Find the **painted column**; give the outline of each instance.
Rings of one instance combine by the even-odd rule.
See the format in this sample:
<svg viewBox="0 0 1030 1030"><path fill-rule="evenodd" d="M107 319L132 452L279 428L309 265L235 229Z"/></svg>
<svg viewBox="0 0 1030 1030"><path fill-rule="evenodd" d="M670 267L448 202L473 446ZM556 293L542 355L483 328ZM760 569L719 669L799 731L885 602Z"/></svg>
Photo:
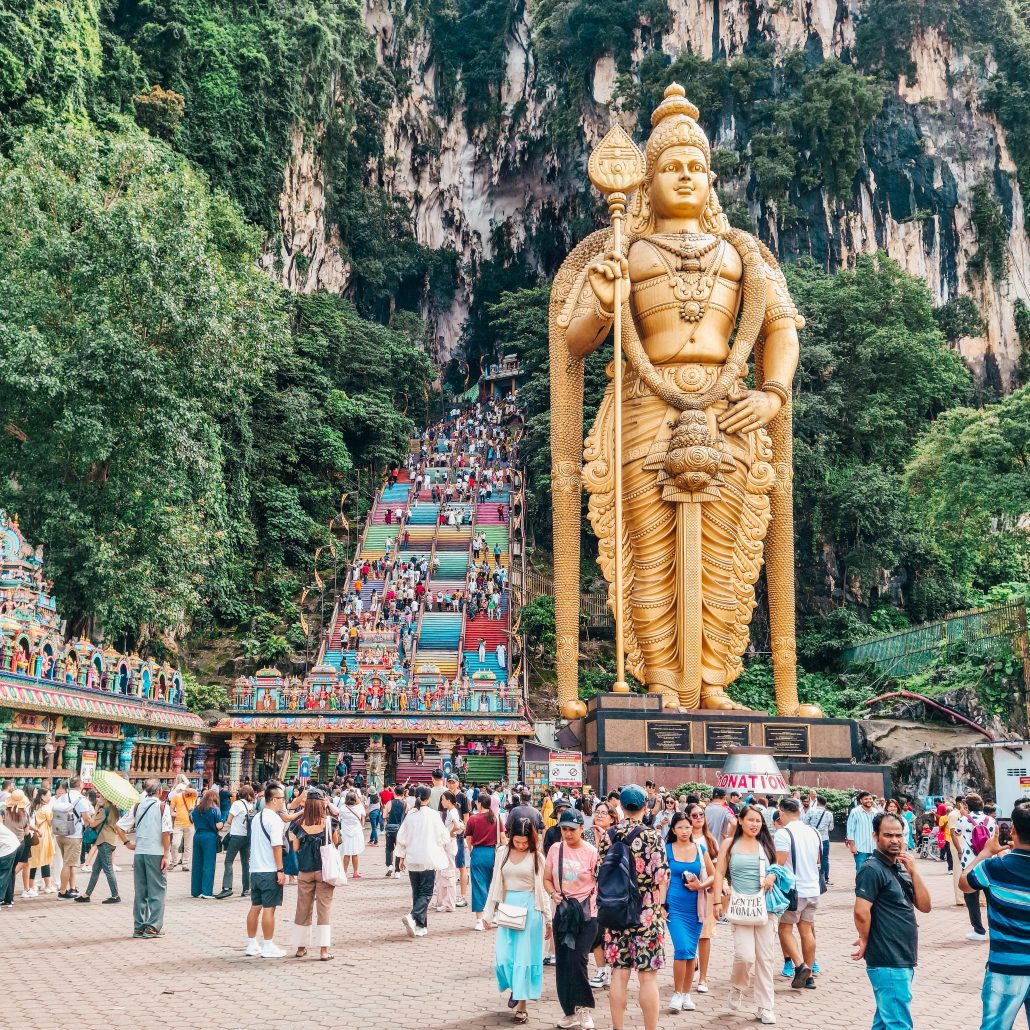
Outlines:
<svg viewBox="0 0 1030 1030"><path fill-rule="evenodd" d="M386 757L386 749L380 734L373 734L370 739L370 743L366 755L366 765L369 787L374 790L379 791L384 788Z"/></svg>
<svg viewBox="0 0 1030 1030"><path fill-rule="evenodd" d="M242 759L241 776L242 779L254 779L255 751L255 745L244 746Z"/></svg>
<svg viewBox="0 0 1030 1030"><path fill-rule="evenodd" d="M136 736L136 726L123 726L123 731L124 737L121 743L118 761L118 771L124 774L128 774L131 769Z"/></svg>
<svg viewBox="0 0 1030 1030"><path fill-rule="evenodd" d="M243 740L238 738L232 738L229 743L229 751L230 757L229 774L230 786L233 791L237 790L241 782L242 774Z"/></svg>
<svg viewBox="0 0 1030 1030"><path fill-rule="evenodd" d="M519 778L519 762L521 751L521 746L518 738L511 738L505 741L504 746L506 754L506 775L509 788L517 783Z"/></svg>
<svg viewBox="0 0 1030 1030"><path fill-rule="evenodd" d="M173 779L183 770L183 764L185 752L185 744L178 742L172 746L171 755L171 775Z"/></svg>
<svg viewBox="0 0 1030 1030"><path fill-rule="evenodd" d="M70 776L75 776L78 772L78 760L81 747L82 738L82 734L77 732L68 732L65 740L63 752L63 760L64 766L68 771Z"/></svg>

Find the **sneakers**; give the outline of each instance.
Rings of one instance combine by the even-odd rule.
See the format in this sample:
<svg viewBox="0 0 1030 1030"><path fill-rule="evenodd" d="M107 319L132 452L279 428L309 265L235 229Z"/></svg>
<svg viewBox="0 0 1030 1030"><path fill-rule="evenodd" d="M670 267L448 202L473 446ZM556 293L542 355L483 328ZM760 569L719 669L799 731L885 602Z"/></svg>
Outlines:
<svg viewBox="0 0 1030 1030"><path fill-rule="evenodd" d="M988 942L988 935L985 933L980 933L974 930L969 933L965 936L965 940L972 942Z"/></svg>
<svg viewBox="0 0 1030 1030"><path fill-rule="evenodd" d="M607 965L596 970L594 974L590 977L589 984L592 989L606 989L610 986L611 980L611 968Z"/></svg>
<svg viewBox="0 0 1030 1030"><path fill-rule="evenodd" d="M581 1028L581 1021L578 1008L573 1014L565 1016L556 1023L556 1027L560 1030L572 1030L572 1028Z"/></svg>
<svg viewBox="0 0 1030 1030"><path fill-rule="evenodd" d="M763 1008L757 1008L757 1017L762 1024L768 1025L772 1025L776 1024L776 1017L771 1009Z"/></svg>
<svg viewBox="0 0 1030 1030"><path fill-rule="evenodd" d="M258 957L261 952L261 947L256 939L249 939L244 953L246 957Z"/></svg>
<svg viewBox="0 0 1030 1030"><path fill-rule="evenodd" d="M553 955L548 955L543 958L542 963L546 966L555 966L555 959Z"/></svg>
<svg viewBox="0 0 1030 1030"><path fill-rule="evenodd" d="M806 989L812 990L816 989L817 985L814 977L810 976L806 981L804 985Z"/></svg>
<svg viewBox="0 0 1030 1030"><path fill-rule="evenodd" d="M483 931L484 927L482 919L477 919L473 927L473 930L478 931Z"/></svg>
<svg viewBox="0 0 1030 1030"><path fill-rule="evenodd" d="M681 1005L682 1011L693 1011L697 1008L689 993L681 994Z"/></svg>
<svg viewBox="0 0 1030 1030"><path fill-rule="evenodd" d="M811 977L811 969L803 961L800 965L796 966L791 985L791 989L799 989L803 988L806 982Z"/></svg>
<svg viewBox="0 0 1030 1030"><path fill-rule="evenodd" d="M595 1026L592 1018L592 1014L589 1008L581 1007L576 1009L580 1020L581 1030L594 1030Z"/></svg>
<svg viewBox="0 0 1030 1030"><path fill-rule="evenodd" d="M90 873L92 870L92 866L87 863L83 863L79 868L81 872L86 873Z"/></svg>
<svg viewBox="0 0 1030 1030"><path fill-rule="evenodd" d="M386 878L391 878L395 875L393 868L387 868L385 874Z"/></svg>
<svg viewBox="0 0 1030 1030"><path fill-rule="evenodd" d="M89 903L91 899L88 894L84 894L73 899L77 903Z"/></svg>
<svg viewBox="0 0 1030 1030"><path fill-rule="evenodd" d="M34 888L22 891L20 897L23 899L30 899L37 898L39 895L38 891Z"/></svg>
<svg viewBox="0 0 1030 1030"><path fill-rule="evenodd" d="M415 937L418 929L410 913L402 916L402 922L409 937Z"/></svg>
<svg viewBox="0 0 1030 1030"><path fill-rule="evenodd" d="M428 932L428 928L424 927L418 927L414 932L414 937L419 938L427 936Z"/></svg>
<svg viewBox="0 0 1030 1030"><path fill-rule="evenodd" d="M272 959L285 957L286 951L280 948L270 941L265 941L260 950L260 958Z"/></svg>
<svg viewBox="0 0 1030 1030"><path fill-rule="evenodd" d="M219 894L214 897L219 900L231 897L233 894L232 888L222 890Z"/></svg>
<svg viewBox="0 0 1030 1030"><path fill-rule="evenodd" d="M817 975L821 972L820 967L818 961L814 961L812 968L812 976Z"/></svg>
<svg viewBox="0 0 1030 1030"><path fill-rule="evenodd" d="M52 884L48 887L44 888L44 894L53 894L58 893L59 888Z"/></svg>
<svg viewBox="0 0 1030 1030"><path fill-rule="evenodd" d="M464 898L459 898L456 902L456 908L468 907L468 901Z"/></svg>
<svg viewBox="0 0 1030 1030"><path fill-rule="evenodd" d="M735 1011L740 1011L743 1003L743 993L741 989L731 986L729 991L728 1002L729 1007Z"/></svg>
<svg viewBox="0 0 1030 1030"><path fill-rule="evenodd" d="M710 991L706 982L699 981L696 986L697 993L706 994Z"/></svg>
<svg viewBox="0 0 1030 1030"><path fill-rule="evenodd" d="M787 959L784 964L781 975L790 978L794 976L794 965L791 959Z"/></svg>
<svg viewBox="0 0 1030 1030"><path fill-rule="evenodd" d="M108 898L101 902L101 904L106 905L116 904L121 903L121 897L116 895Z"/></svg>
<svg viewBox="0 0 1030 1030"><path fill-rule="evenodd" d="M678 1012L682 1011L683 1005L683 994L676 992L672 995L668 1009L672 1012Z"/></svg>

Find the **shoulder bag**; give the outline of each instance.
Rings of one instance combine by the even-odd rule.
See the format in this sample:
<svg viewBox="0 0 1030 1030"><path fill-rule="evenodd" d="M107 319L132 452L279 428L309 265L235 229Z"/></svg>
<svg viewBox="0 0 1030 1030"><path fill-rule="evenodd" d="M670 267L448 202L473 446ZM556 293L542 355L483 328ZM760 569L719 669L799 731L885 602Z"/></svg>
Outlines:
<svg viewBox="0 0 1030 1030"><path fill-rule="evenodd" d="M766 905L765 894L760 888L766 874L766 864L765 857L760 848L759 857L759 882L760 890L756 893L743 893L736 891L731 882L731 893L726 915L729 922L734 925L765 925L768 921L769 914Z"/></svg>
<svg viewBox="0 0 1030 1030"><path fill-rule="evenodd" d="M332 843L330 831L330 821L327 817L326 821L324 841L320 847L320 853L322 865L322 882L334 887L346 885L347 880L339 850Z"/></svg>
<svg viewBox="0 0 1030 1030"><path fill-rule="evenodd" d="M499 902L497 906L493 922L496 926L518 931L525 930L528 916L528 908L503 902Z"/></svg>

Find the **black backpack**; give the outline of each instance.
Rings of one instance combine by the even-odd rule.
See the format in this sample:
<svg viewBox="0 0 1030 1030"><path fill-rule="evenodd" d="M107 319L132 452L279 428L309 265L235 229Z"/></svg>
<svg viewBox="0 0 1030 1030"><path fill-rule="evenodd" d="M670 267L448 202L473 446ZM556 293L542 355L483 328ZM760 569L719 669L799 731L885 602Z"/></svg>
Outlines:
<svg viewBox="0 0 1030 1030"><path fill-rule="evenodd" d="M604 856L597 874L597 903L599 924L603 928L614 930L627 930L641 925L642 899L637 882L634 857L631 851L631 844L643 831L643 827L637 827L620 840L616 836L613 828L608 831L610 846Z"/></svg>

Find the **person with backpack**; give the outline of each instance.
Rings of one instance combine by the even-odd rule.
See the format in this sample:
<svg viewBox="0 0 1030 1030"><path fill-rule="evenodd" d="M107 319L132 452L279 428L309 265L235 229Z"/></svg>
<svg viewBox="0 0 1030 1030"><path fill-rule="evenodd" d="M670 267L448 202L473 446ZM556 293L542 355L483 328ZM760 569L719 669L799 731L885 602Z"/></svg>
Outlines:
<svg viewBox="0 0 1030 1030"><path fill-rule="evenodd" d="M92 806L81 792L82 779L75 775L67 781L67 792L54 800L53 807L53 827L63 864L60 876L60 888L57 898L70 899L77 897L79 893L75 888L76 870L80 860L84 825L84 820L93 814Z"/></svg>
<svg viewBox="0 0 1030 1030"><path fill-rule="evenodd" d="M163 926L172 830L171 808L157 797L162 786L157 778L151 778L145 782L143 796L116 824L118 835L124 844L134 852L134 874L133 937L150 939L164 936ZM135 831L135 841L131 842L127 834Z"/></svg>
<svg viewBox="0 0 1030 1030"><path fill-rule="evenodd" d="M665 923L662 910L669 877L669 865L660 833L642 824L647 796L639 785L631 784L621 788L618 799L625 818L598 838L597 899L599 924L605 929L605 957L613 970L609 998L613 1028L619 1030L625 1026L628 986L631 972L636 969L639 985L639 1003L643 1016L645 1030L656 1030L659 1012L659 995L657 972L664 964Z"/></svg>
<svg viewBox="0 0 1030 1030"><path fill-rule="evenodd" d="M99 809L90 820L90 828L96 833L94 838L97 854L85 892L74 899L78 903L89 903L102 871L106 876L110 896L101 904L115 904L121 902L113 861L113 856L119 840L116 825L120 817L119 809L114 805L102 797L98 798Z"/></svg>
<svg viewBox="0 0 1030 1030"><path fill-rule="evenodd" d="M994 833L996 821L985 814L983 799L979 794L971 792L966 794L960 808L961 813L953 839L958 857L960 874L971 867ZM982 920L981 905L981 895L977 892L967 893L963 892L962 897L966 906L972 930L966 936L967 942L988 943L988 936Z"/></svg>
<svg viewBox="0 0 1030 1030"><path fill-rule="evenodd" d="M239 789L238 797L231 805L228 816L229 830L224 840L225 850L224 866L221 892L216 896L219 900L231 897L233 893L233 861L239 855L242 880L242 889L241 896L249 896L250 892L250 828L254 812L254 791L250 785L244 784Z"/></svg>

